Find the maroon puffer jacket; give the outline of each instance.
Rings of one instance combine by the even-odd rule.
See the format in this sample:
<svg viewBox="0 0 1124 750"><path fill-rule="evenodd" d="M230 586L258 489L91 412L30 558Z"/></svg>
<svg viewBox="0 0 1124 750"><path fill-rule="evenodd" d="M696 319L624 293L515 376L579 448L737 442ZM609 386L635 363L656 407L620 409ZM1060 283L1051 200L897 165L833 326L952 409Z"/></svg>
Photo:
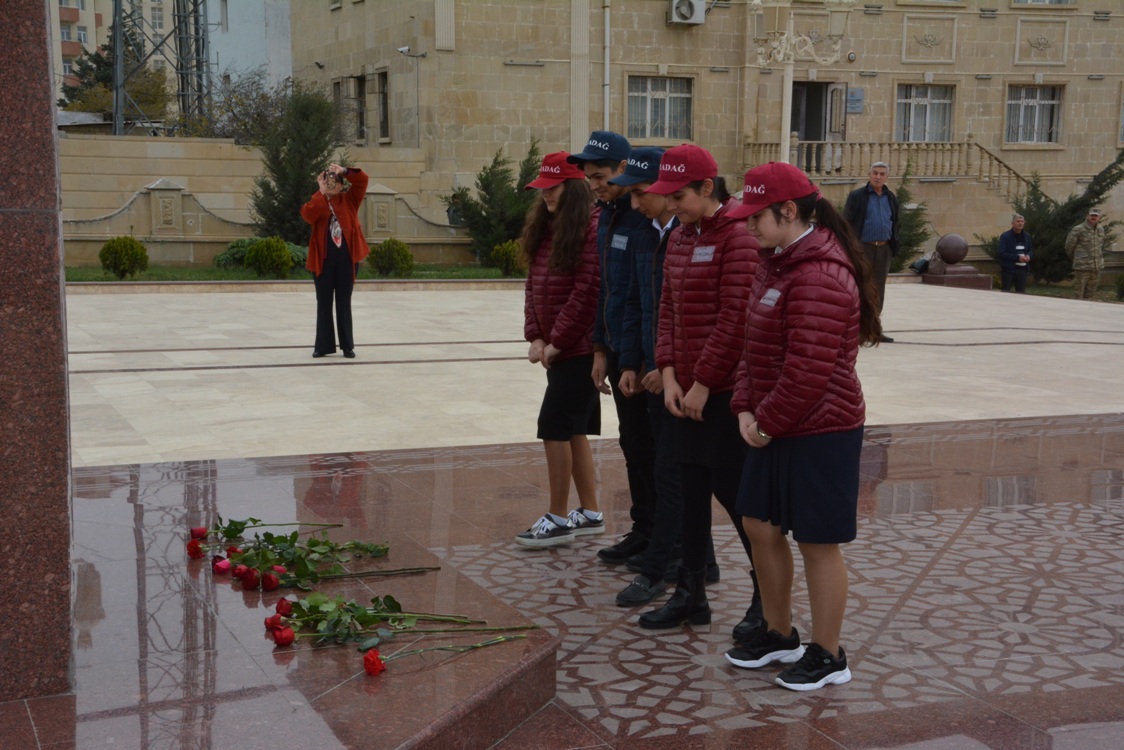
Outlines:
<svg viewBox="0 0 1124 750"><path fill-rule="evenodd" d="M865 404L855 365L859 346L860 314L859 295L848 256L829 231L820 227L779 254L764 254L753 283L747 315L744 356L738 372L738 384L730 406L734 413L752 412L761 430L773 437L797 436L843 431L864 425Z"/></svg>
<svg viewBox="0 0 1124 750"><path fill-rule="evenodd" d="M663 288L660 302L656 359L659 369L674 365L678 384L686 392L696 380L716 394L733 390L738 361L744 346L745 310L749 286L758 262L757 241L746 230L744 220L726 218L728 202L713 216L702 219L699 226L681 225L670 234L665 258Z"/></svg>
<svg viewBox="0 0 1124 750"><path fill-rule="evenodd" d="M580 261L572 273L561 273L549 269L552 234L548 233L533 258L525 286L525 338L529 342L541 339L559 349L560 353L554 361L592 353L592 331L597 308L600 279L599 260L597 246L597 226L598 210L594 209L587 231Z"/></svg>

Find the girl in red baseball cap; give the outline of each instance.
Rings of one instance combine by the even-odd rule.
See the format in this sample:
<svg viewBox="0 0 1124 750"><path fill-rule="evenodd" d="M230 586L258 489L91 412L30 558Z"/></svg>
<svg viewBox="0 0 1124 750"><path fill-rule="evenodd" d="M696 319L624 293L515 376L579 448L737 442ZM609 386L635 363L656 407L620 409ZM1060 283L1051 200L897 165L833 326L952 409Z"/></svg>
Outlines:
<svg viewBox="0 0 1124 750"><path fill-rule="evenodd" d="M538 419L538 438L543 440L548 471L550 510L526 531L516 535L516 544L540 549L570 543L578 535L603 533L604 521L597 502L594 466L587 435L600 433L600 394L590 375L593 365L592 334L598 297L600 278L597 244L597 212L584 170L567 161L567 151L545 155L537 178L524 188L541 191L528 214L522 237L522 251L529 271L525 287L525 339L530 342L528 360L546 368L547 386ZM571 478L576 487L581 507L566 515Z"/></svg>
<svg viewBox="0 0 1124 750"><path fill-rule="evenodd" d="M748 558L751 550L735 506L746 446L739 436L737 420L729 408L743 342L746 292L758 262L757 245L742 223L727 216L731 202L712 155L701 147L687 144L667 150L661 159L658 179L646 192L667 196L667 206L682 222L669 236L665 257L663 287L659 305L656 362L662 375L665 405L674 417L673 456L681 468L683 502L682 557L675 593L662 608L641 615L639 625L648 629L675 628L686 622L703 625L712 619L706 592L706 555L710 544L712 495L719 500L740 536ZM760 605L756 595L743 620L734 632L752 631L760 620Z"/></svg>
<svg viewBox="0 0 1124 750"><path fill-rule="evenodd" d="M786 163L771 163L747 171L741 204L730 211L731 216L746 218L746 226L762 245L762 261L749 295L744 352L732 408L737 413L741 435L749 447L737 507L752 543L764 611L761 627L725 655L733 665L757 669L775 662L790 665L775 680L791 690L806 691L852 679L839 641L847 598L847 572L840 546L856 537L860 458L865 420L865 402L855 367L859 346L877 344L881 335L876 288L868 262L852 229L801 170ZM794 565L787 535L791 531L803 559L811 608L812 640L805 648L792 622L791 605Z"/></svg>

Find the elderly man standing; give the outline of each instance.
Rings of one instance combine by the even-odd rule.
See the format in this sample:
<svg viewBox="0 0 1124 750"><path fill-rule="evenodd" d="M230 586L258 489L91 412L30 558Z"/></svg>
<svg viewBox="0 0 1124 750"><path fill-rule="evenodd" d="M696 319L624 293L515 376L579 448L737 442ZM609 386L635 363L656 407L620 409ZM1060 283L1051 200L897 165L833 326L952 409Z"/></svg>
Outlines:
<svg viewBox="0 0 1124 750"><path fill-rule="evenodd" d="M888 164L880 161L872 164L869 172L867 185L852 191L848 196L844 209L844 217L855 231L863 246L866 257L870 261L879 296L878 306L881 311L885 295L885 287L892 257L897 254L900 218L897 197L885 185L888 175ZM893 342L892 338L883 334L880 342Z"/></svg>
<svg viewBox="0 0 1124 750"><path fill-rule="evenodd" d="M1001 270L1001 286L1003 291L1009 291L1013 288L1018 293L1025 293L1028 268L1032 254L1032 241L1030 235L1024 231L1025 219L1021 214L1013 214L1011 229L1001 234L999 239L998 258Z"/></svg>
<svg viewBox="0 0 1124 750"><path fill-rule="evenodd" d="M1084 222L1073 227L1068 234L1065 244L1065 249L1071 261L1075 274L1075 296L1079 299L1091 300L1095 298L1100 274L1104 267L1104 246L1106 239L1104 227L1098 226L1101 216L1101 210L1091 207Z"/></svg>

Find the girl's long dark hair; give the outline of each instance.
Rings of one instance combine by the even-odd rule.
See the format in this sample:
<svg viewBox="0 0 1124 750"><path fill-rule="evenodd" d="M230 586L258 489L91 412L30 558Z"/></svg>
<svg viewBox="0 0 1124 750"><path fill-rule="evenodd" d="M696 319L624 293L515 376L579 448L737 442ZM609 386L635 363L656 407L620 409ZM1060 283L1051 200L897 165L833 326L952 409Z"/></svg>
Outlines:
<svg viewBox="0 0 1124 750"><path fill-rule="evenodd" d="M879 312L879 296L870 264L855 233L850 225L838 212L830 202L816 193L793 201L797 208L797 218L804 223L814 222L832 233L851 261L860 299L860 332L859 341L861 346L875 346L881 339L882 330ZM768 206L778 222L782 221L781 208L783 202Z"/></svg>
<svg viewBox="0 0 1124 750"><path fill-rule="evenodd" d="M528 213L521 239L523 257L528 267L532 264L534 257L546 236L552 232L549 266L550 270L562 273L572 273L576 268L583 252L593 204L593 194L586 180L568 179L563 182L563 190L555 213L549 213L540 192Z"/></svg>

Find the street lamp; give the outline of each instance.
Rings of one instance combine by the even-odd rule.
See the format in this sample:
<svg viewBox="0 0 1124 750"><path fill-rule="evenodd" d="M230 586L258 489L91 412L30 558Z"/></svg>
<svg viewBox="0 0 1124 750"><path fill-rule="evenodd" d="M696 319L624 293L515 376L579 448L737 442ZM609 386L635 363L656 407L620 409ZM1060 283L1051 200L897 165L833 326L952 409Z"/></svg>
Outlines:
<svg viewBox="0 0 1124 750"><path fill-rule="evenodd" d="M781 160L789 163L793 76L795 59L809 60L823 66L832 65L840 60L842 53L842 41L849 13L856 0L824 0L824 6L828 13L828 39L832 45L825 55L818 54L815 45L816 39L806 34L797 35L794 30L794 23L791 0L752 0L751 11L754 15L755 27L754 36L758 43L757 51L759 67L767 67L772 64L783 64L781 128L780 143Z"/></svg>

